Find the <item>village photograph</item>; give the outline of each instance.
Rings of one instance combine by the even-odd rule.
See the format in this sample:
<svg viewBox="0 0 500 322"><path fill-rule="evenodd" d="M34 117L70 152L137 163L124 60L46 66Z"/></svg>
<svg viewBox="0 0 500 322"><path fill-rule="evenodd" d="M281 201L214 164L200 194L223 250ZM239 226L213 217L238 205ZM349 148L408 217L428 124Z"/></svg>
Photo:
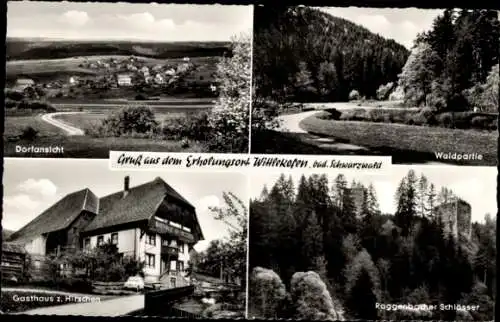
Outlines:
<svg viewBox="0 0 500 322"><path fill-rule="evenodd" d="M274 7L262 5L254 7L252 126L251 153L362 155L390 155L396 164L460 165L495 166L497 161L499 86L499 52L500 26L497 10L491 10L343 7Z"/></svg>
<svg viewBox="0 0 500 322"><path fill-rule="evenodd" d="M248 318L267 319L282 319L366 321L385 320L430 321L490 321L494 319L496 298L496 229L497 225L496 180L497 171L494 167L406 166L398 165L387 175L363 175L353 172L306 175L294 174L276 174L252 178L249 226L249 269Z"/></svg>
<svg viewBox="0 0 500 322"><path fill-rule="evenodd" d="M19 313L31 315L146 316L197 318L244 318L246 308L247 236L249 188L246 175L238 173L181 172L134 172L110 171L106 160L29 159L5 158L5 166L2 228L1 293L0 310L4 313ZM86 171L74 171L80 167Z"/></svg>
<svg viewBox="0 0 500 322"><path fill-rule="evenodd" d="M251 73L252 6L245 6L69 2L13 1L8 3L7 19L4 154L9 157L40 157L107 158L110 150L134 151L248 153Z"/></svg>

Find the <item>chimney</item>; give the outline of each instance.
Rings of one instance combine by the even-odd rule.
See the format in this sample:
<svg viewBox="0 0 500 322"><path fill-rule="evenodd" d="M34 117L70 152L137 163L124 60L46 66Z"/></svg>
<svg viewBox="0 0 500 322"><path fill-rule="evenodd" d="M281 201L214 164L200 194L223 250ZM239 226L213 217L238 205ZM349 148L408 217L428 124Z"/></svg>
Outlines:
<svg viewBox="0 0 500 322"><path fill-rule="evenodd" d="M125 176L124 181L123 197L125 198L128 195L130 186L130 178L129 176Z"/></svg>

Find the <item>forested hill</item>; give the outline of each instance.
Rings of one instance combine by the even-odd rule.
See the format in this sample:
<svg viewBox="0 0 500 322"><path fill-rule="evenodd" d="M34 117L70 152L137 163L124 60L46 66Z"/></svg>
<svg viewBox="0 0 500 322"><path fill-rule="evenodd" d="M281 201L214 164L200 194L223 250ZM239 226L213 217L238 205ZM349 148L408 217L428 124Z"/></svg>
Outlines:
<svg viewBox="0 0 500 322"><path fill-rule="evenodd" d="M344 19L333 16L319 10L305 7L279 8L256 7L255 11L254 32L254 71L257 94L262 97L277 96L288 100L317 101L328 101L347 100L350 91L357 90L363 96L374 97L379 86L396 80L409 55L409 51L402 45L373 33L361 26Z"/></svg>
<svg viewBox="0 0 500 322"><path fill-rule="evenodd" d="M122 55L132 55L162 59L189 57L202 57L221 56L229 51L229 42L148 42L116 41L79 41L35 39L6 38L6 60L27 60L46 59L67 58L79 56Z"/></svg>

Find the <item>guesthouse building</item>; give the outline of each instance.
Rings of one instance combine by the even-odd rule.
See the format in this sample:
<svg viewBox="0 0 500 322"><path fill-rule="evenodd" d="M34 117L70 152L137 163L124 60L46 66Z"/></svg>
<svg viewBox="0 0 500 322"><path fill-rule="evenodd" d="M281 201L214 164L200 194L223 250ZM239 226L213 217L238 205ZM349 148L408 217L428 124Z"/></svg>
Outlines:
<svg viewBox="0 0 500 322"><path fill-rule="evenodd" d="M188 267L189 252L198 241L204 238L198 221L195 207L162 179L158 177L151 181L134 187L130 187L130 177L124 177L122 190L100 198L87 188L67 195L11 236L8 241L23 245L27 253L40 260L46 255L79 249L91 249L108 242L115 244L120 254L132 257L145 263L144 272L146 282L164 282L173 287L182 283Z"/></svg>

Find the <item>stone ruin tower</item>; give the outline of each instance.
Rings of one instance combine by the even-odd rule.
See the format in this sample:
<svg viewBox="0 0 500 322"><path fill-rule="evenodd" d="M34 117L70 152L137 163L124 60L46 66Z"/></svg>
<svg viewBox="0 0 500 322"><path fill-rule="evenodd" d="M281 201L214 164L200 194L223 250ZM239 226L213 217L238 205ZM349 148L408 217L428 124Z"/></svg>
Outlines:
<svg viewBox="0 0 500 322"><path fill-rule="evenodd" d="M455 239L462 238L470 241L472 228L471 217L471 207L469 203L459 198L455 197L449 201L440 205L435 208L435 212L438 217L441 218L444 228L445 237L451 233Z"/></svg>

